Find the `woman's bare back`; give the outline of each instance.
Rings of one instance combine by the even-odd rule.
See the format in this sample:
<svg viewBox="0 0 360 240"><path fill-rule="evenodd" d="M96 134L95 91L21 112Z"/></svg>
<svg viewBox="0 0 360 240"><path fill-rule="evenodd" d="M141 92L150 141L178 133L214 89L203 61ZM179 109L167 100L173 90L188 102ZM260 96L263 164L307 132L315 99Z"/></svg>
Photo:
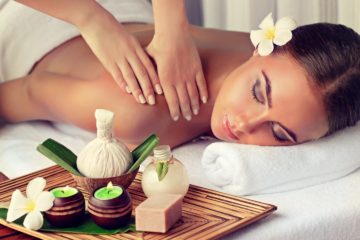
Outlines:
<svg viewBox="0 0 360 240"><path fill-rule="evenodd" d="M221 81L229 72L248 58L251 53L251 45L246 34L227 32L220 32L193 28L193 34L194 38L199 46L199 50L202 60L204 71L210 94L208 103L201 105L199 115L194 117L190 122L183 119L175 122L171 119L165 99L163 95L156 95L156 106L138 104L131 95L124 93L102 66L81 37L75 38L63 44L46 55L35 65L30 75L29 88L31 100L40 106L40 112L45 111L39 118L53 121L66 122L91 131L95 131L95 125L94 112L96 108L106 108L116 113L115 126L115 135L126 142L130 148L136 145L151 133L156 133L160 138L162 142L174 146L181 144L197 136L210 131L210 121L212 108L217 90L221 85ZM135 24L125 25L139 40L144 47L150 41L153 34L152 26Z"/></svg>

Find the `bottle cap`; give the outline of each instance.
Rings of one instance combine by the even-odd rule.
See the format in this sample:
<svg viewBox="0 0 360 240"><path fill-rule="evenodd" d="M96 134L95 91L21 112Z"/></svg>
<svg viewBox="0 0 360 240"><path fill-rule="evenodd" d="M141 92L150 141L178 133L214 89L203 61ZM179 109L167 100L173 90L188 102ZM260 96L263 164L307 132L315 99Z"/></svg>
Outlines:
<svg viewBox="0 0 360 240"><path fill-rule="evenodd" d="M156 147L155 147L153 151L154 151L154 158L157 160L161 161L170 160L172 157L171 149L169 145L160 145Z"/></svg>

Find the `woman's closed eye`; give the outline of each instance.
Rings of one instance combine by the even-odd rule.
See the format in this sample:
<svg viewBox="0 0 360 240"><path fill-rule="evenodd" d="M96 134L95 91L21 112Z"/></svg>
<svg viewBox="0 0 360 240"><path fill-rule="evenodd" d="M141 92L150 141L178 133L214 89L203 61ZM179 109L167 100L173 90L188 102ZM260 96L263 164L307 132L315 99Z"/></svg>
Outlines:
<svg viewBox="0 0 360 240"><path fill-rule="evenodd" d="M290 130L285 130L283 126L282 127L279 123L273 122L271 122L270 125L271 130L273 135L276 141L283 142L289 141L295 143L297 142L295 134L291 132L287 132Z"/></svg>
<svg viewBox="0 0 360 240"><path fill-rule="evenodd" d="M283 142L290 141L288 137L286 135L284 131L284 130L280 129L282 128L276 124L277 123L271 122L270 126L274 139L279 142Z"/></svg>
<svg viewBox="0 0 360 240"><path fill-rule="evenodd" d="M261 83L259 79L257 79L255 83L254 83L252 87L251 92L253 98L256 102L261 104L265 104L266 101L261 89Z"/></svg>

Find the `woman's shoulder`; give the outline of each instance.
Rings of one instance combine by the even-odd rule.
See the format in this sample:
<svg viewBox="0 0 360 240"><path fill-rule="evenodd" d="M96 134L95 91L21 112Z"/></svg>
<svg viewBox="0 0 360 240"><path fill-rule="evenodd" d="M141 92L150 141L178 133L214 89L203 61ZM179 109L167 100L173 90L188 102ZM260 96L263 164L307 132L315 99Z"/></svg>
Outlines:
<svg viewBox="0 0 360 240"><path fill-rule="evenodd" d="M253 50L253 46L251 42L249 33L216 29L207 28L191 25L190 26L190 31L193 38L196 44L199 49L210 49L214 51L228 51L228 50L241 52L245 54L251 54ZM137 37L137 38L143 46L146 46L151 40L154 34L154 25L150 24L134 23L129 23L125 25L125 26L128 31Z"/></svg>
<svg viewBox="0 0 360 240"><path fill-rule="evenodd" d="M246 53L247 52L252 51L253 47L251 43L249 33L216 29L207 28L195 26L191 26L191 32L194 39L200 47L204 47L209 48L220 50L229 50L238 51Z"/></svg>

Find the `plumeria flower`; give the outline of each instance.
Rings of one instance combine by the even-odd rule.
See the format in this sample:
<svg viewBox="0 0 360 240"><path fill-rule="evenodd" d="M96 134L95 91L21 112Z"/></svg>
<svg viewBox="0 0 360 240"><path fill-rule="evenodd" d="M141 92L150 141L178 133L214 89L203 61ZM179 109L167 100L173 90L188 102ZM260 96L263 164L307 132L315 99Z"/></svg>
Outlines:
<svg viewBox="0 0 360 240"><path fill-rule="evenodd" d="M272 13L269 13L259 25L260 30L253 30L250 34L250 38L255 48L258 47L258 52L260 56L267 56L272 52L274 48L274 44L279 45L277 46L282 46L292 39L292 32L290 32L296 28L296 22L292 18L288 17L284 17L278 20L274 26L274 19L273 21Z"/></svg>
<svg viewBox="0 0 360 240"><path fill-rule="evenodd" d="M18 189L13 192L10 204L7 215L7 221L12 222L26 214L23 224L27 229L37 230L41 228L43 224L43 216L41 212L49 210L53 205L55 198L52 193L47 191L43 191L47 181L43 178L39 177L30 181L27 186L26 192L27 198Z"/></svg>

